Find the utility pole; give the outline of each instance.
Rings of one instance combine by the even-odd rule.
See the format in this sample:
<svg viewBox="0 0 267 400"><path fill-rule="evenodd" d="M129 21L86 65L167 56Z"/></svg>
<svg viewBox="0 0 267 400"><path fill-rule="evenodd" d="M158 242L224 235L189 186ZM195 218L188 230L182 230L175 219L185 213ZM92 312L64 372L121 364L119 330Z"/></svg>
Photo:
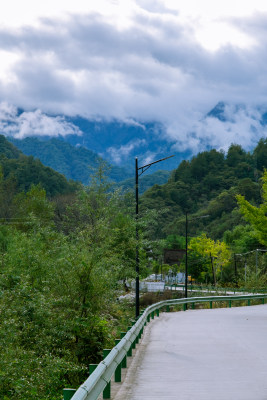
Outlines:
<svg viewBox="0 0 267 400"><path fill-rule="evenodd" d="M186 223L185 228L186 244L185 261L185 298L189 297L188 296L188 283L187 285L188 277L188 214L186 211ZM187 307L187 304L185 304L185 307Z"/></svg>
<svg viewBox="0 0 267 400"><path fill-rule="evenodd" d="M174 155L167 157L153 162L140 167L138 165L138 159L136 156L135 163L135 183L136 205L136 270L135 295L136 313L136 317L139 317L139 311L140 307L139 298L139 267L140 263L139 256L139 236L138 229L139 207L139 176L140 176L148 169L153 165L159 162L163 161L172 157L174 157Z"/></svg>
<svg viewBox="0 0 267 400"><path fill-rule="evenodd" d="M136 277L135 288L135 292L136 302L135 300L136 308L136 317L140 316L139 315L140 304L139 303L139 266L140 262L139 257L139 236L138 227L139 207L139 197L138 178L139 178L138 171L139 170L138 165L138 160L137 158L135 159L136 163L135 165L136 169L136 175L135 173L136 181Z"/></svg>

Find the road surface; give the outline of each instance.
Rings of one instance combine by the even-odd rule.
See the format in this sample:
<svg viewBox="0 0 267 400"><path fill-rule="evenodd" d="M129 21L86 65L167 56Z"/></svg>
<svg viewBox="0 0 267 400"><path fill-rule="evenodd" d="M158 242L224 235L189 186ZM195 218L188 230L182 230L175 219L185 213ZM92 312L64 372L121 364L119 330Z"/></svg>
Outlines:
<svg viewBox="0 0 267 400"><path fill-rule="evenodd" d="M267 304L257 306L198 310L189 310L185 312L162 313L159 318L155 318L145 329L145 333L125 378L113 400L263 400L267 400Z"/></svg>

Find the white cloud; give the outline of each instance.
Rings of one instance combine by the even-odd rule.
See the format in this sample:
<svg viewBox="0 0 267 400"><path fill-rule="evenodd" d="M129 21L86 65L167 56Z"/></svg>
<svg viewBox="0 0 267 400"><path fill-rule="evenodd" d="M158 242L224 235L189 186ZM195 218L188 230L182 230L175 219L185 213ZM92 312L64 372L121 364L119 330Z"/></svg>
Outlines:
<svg viewBox="0 0 267 400"><path fill-rule="evenodd" d="M126 23L128 15L131 15L132 10L136 8L134 0L100 0L96 1L72 0L47 0L44 2L38 2L34 0L25 0L22 2L19 0L9 0L1 9L0 21L2 26L17 27L28 25L37 27L41 25L41 20L47 18L59 18L66 21L70 15L84 14L89 13L98 13L112 21L122 25Z"/></svg>
<svg viewBox="0 0 267 400"><path fill-rule="evenodd" d="M145 144L146 143L145 139L137 139L132 141L126 145L123 145L119 147L108 147L107 152L115 164L119 164L128 157L131 152L135 149Z"/></svg>
<svg viewBox="0 0 267 400"><path fill-rule="evenodd" d="M17 108L5 102L0 103L0 132L5 135L21 139L25 137L34 136L42 136L47 135L56 137L61 135L63 136L71 134L81 134L78 128L72 124L66 121L64 117L57 116L55 117L49 116L44 114L38 109L32 112L23 112L19 115Z"/></svg>
<svg viewBox="0 0 267 400"><path fill-rule="evenodd" d="M7 123L3 119L0 127L2 131L22 137L26 135L63 135L75 132L75 127L61 117L48 117L43 113L56 114L79 115L90 118L103 118L137 122L158 121L166 126L166 139L177 142L177 149L190 147L196 151L208 144L217 147L225 146L238 139L246 146L251 145L256 137L266 136L265 128L255 122L249 110L256 110L255 105L267 105L267 64L266 49L267 19L267 3L256 0L248 6L248 2L231 2L227 0L218 6L216 2L190 0L186 2L179 0L152 1L148 0L102 0L98 2L46 1L38 11L36 4L26 0L26 8L30 10L27 18L18 7L16 12L1 16L6 22L0 30L0 53L6 61L3 66L5 73L0 76L0 100L28 110ZM210 118L202 118L221 99L229 104L242 103L247 105L246 113L239 111L233 122L226 123ZM118 150L111 148L110 153L115 158L126 157L127 147ZM15 0L10 0L6 10L15 10ZM208 40L213 40L213 51L208 50ZM18 18L20 10L22 14L20 21L9 22L12 18Z"/></svg>
<svg viewBox="0 0 267 400"><path fill-rule="evenodd" d="M156 161L157 153L148 151L144 154L143 155L141 159L141 165L145 166L146 165L147 165L155 161Z"/></svg>
<svg viewBox="0 0 267 400"><path fill-rule="evenodd" d="M9 84L16 80L16 76L12 71L13 66L20 60L20 58L19 54L16 54L12 52L5 50L0 50L0 72L1 80L2 80L7 84Z"/></svg>
<svg viewBox="0 0 267 400"><path fill-rule="evenodd" d="M221 119L209 116L192 124L191 130L180 131L180 136L176 135L177 143L172 147L177 151L184 151L190 149L194 153L205 150L207 147L212 147L218 149L227 150L230 144L233 143L240 144L244 149L249 150L256 145L260 138L267 136L267 126L261 123L262 112L257 108L246 106L241 106L231 105L227 104L221 116L223 118ZM175 139L175 134L177 127L173 126L169 132Z"/></svg>

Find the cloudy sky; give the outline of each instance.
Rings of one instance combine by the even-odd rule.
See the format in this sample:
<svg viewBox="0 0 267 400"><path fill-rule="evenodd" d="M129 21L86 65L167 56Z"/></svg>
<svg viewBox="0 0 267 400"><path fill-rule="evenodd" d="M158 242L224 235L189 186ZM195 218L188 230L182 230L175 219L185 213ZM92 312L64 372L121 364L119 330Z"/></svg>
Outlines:
<svg viewBox="0 0 267 400"><path fill-rule="evenodd" d="M90 118L115 118L123 120L158 121L165 125L167 138L177 142L177 148L184 150L190 148L196 153L204 143L217 148L226 148L232 142L240 143L247 149L254 145L260 137L267 137L267 130L259 122L261 113L267 111L267 0L225 0L219 4L213 0L50 0L41 3L35 0L9 0L0 6L0 129L18 131L21 138L28 132L56 133L66 134L75 129L61 117L49 118L44 113L74 115L78 114ZM227 122L204 117L220 100L227 103ZM21 116L16 116L16 106L28 111ZM9 119L14 125L4 124ZM243 105L237 111L236 104Z"/></svg>

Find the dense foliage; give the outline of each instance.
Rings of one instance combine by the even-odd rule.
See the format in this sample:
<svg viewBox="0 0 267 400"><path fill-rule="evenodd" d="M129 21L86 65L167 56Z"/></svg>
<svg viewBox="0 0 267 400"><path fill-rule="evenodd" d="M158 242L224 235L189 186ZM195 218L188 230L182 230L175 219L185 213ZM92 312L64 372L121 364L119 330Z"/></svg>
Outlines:
<svg viewBox="0 0 267 400"><path fill-rule="evenodd" d="M263 201L258 208L247 201L244 196L238 195L237 198L241 211L247 221L251 224L255 231L256 235L258 239L261 244L267 247L267 171L266 169L262 179L263 184L262 187L262 197Z"/></svg>
<svg viewBox="0 0 267 400"><path fill-rule="evenodd" d="M225 230L232 230L237 224L242 224L241 215L237 210L236 194L240 194L255 205L259 203L261 186L260 181L263 171L267 166L267 140L261 139L252 153L245 152L240 145L231 145L227 154L214 150L206 151L195 156L189 161L183 161L173 173L166 185L155 185L142 196L142 209L154 209L160 212L160 216L158 220L158 226L155 226L154 237L165 237L171 234L184 235L184 220L186 211L190 216L209 215L208 219L197 219L190 224L190 232L196 234L206 229L213 239L222 239Z"/></svg>
<svg viewBox="0 0 267 400"><path fill-rule="evenodd" d="M124 318L116 302L119 281L134 276L135 254L135 221L127 211L127 201L116 194L108 194L101 170L90 188L86 190L82 189L59 206L59 198L54 202L48 201L44 188L32 185L28 192L22 192L13 197L8 218L2 218L0 230L0 247L1 263L0 286L0 321L1 327L0 344L2 351L0 362L0 399L59 399L65 386L77 387L88 374L88 364L101 361L103 347L112 347Z"/></svg>
<svg viewBox="0 0 267 400"><path fill-rule="evenodd" d="M101 164L87 187L75 185L31 157L24 156L0 135L1 166L0 181L0 203L1 207L0 244L1 269L0 274L0 346L2 350L0 361L0 398L4 400L61 399L64 386L78 387L88 373L88 364L100 361L103 347L112 347L119 332L129 325L127 318L134 316L134 311L118 303L117 298L125 286L126 279L135 277L136 244L133 196L112 190L106 180L105 165ZM227 154L213 150L201 153L189 161L183 161L165 185L156 185L142 196L139 223L141 278L153 272L170 273L170 265L163 265L163 249L185 249L185 213L188 213L188 261L189 273L196 281L218 284L245 286L249 288L267 288L266 218L267 168L267 140L261 140L252 154L246 153L239 145L232 145ZM186 261L182 260L181 264L172 266L173 273L184 270Z"/></svg>

